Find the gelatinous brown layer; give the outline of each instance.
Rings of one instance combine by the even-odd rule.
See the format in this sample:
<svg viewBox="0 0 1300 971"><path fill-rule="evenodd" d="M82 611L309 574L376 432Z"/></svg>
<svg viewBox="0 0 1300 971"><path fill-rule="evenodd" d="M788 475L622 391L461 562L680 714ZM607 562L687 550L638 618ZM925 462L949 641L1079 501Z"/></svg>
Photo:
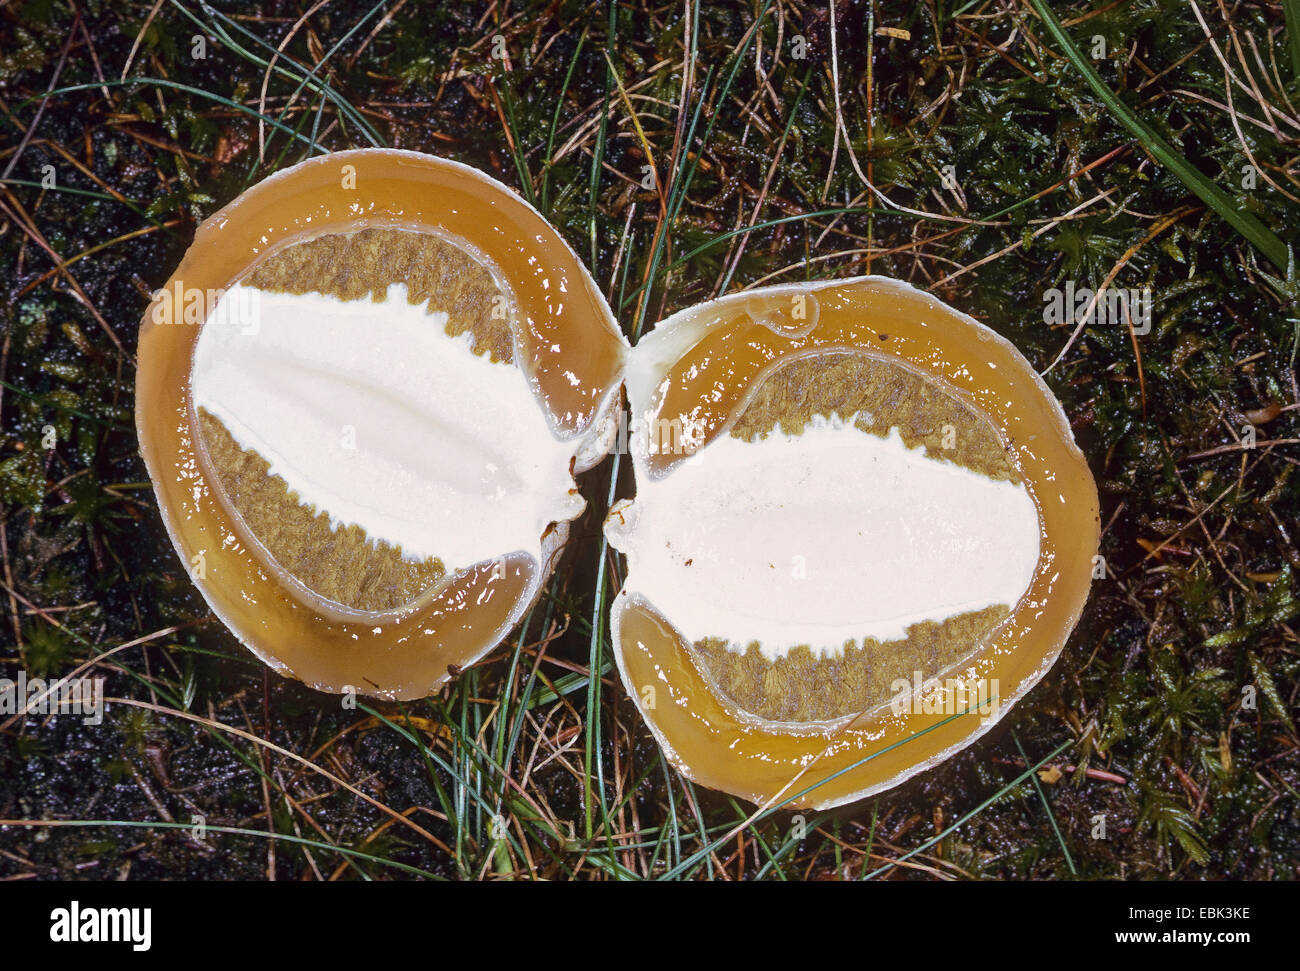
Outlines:
<svg viewBox="0 0 1300 971"><path fill-rule="evenodd" d="M780 361L754 389L729 434L747 441L763 438L779 423L786 434L799 435L812 417L837 415L844 420L857 413L856 427L885 439L895 427L908 448L925 447L928 458L949 461L994 480L1020 481L996 428L975 408L917 372L894 361L863 353L836 352L810 354Z"/></svg>
<svg viewBox="0 0 1300 971"><path fill-rule="evenodd" d="M493 361L506 362L513 360L512 301L498 286L489 269L456 244L433 234L391 229L366 229L350 234L328 234L288 247L259 264L244 282L267 291L301 294L313 292L335 296L342 300L383 299L392 283L405 283L410 304L426 306L427 311L448 313L446 332L454 337L468 331L475 354L487 354Z"/></svg>
<svg viewBox="0 0 1300 971"><path fill-rule="evenodd" d="M219 503L198 459L196 418L189 394L190 366L199 328L185 324L174 301L159 296L146 313L140 334L136 416L142 450L172 542L212 608L241 641L275 668L324 690L343 691L348 686L379 697L419 698L436 689L454 669L473 663L508 633L525 608L539 569L529 558L512 556L497 564L483 564L452 576L427 600L381 622L333 612L277 580L246 527ZM554 230L521 200L481 174L447 161L409 153L369 150L318 157L261 182L202 225L180 268L166 285L168 292L219 291L244 278L258 263L293 244L324 235L377 227L443 232L465 240L498 267L513 291L522 325L516 335L516 361L532 377L559 434L586 432L622 376L625 347L588 275ZM544 546L553 556L560 532Z"/></svg>
<svg viewBox="0 0 1300 971"><path fill-rule="evenodd" d="M821 305L816 326L802 336L783 335L757 322L733 300L699 309L717 323L668 374L650 419L695 419L708 435L719 433L742 406L753 384L774 361L814 348L874 349L897 357L971 402L1003 431L1011 459L1040 513L1040 559L1028 591L984 646L959 667L961 678L991 687L1000 711L1016 701L1045 673L1060 652L1086 601L1099 531L1097 492L1087 465L1074 443L1057 403L1012 345L931 297L891 280L865 278L811 288ZM977 714L964 714L947 682L937 692L952 714L894 713L889 706L832 727L780 730L744 714L713 692L691 652L656 609L620 593L613 608L616 659L626 685L673 763L696 782L762 803L829 807L887 788L969 744L993 723ZM682 458L662 453L651 457L651 467L661 472Z"/></svg>
<svg viewBox="0 0 1300 971"><path fill-rule="evenodd" d="M334 602L363 611L390 611L405 606L440 582L447 575L443 563L434 557L416 562L404 558L400 548L369 537L361 527L353 524L333 528L329 514L303 503L281 477L270 475L268 462L254 450L242 449L220 420L201 408L199 418L207 455L230 504L252 533L284 569L313 592Z"/></svg>
<svg viewBox="0 0 1300 971"><path fill-rule="evenodd" d="M886 703L898 693L892 687L899 678L911 684L917 671L924 680L942 675L966 658L1010 612L1006 605L994 605L982 610L963 613L939 622L925 621L908 626L904 639L882 642L872 638L846 644L839 655L814 655L807 645L795 646L786 655L770 660L754 642L741 651L714 637L691 645L699 668L719 695L741 711L767 721L803 723L841 719Z"/></svg>
<svg viewBox="0 0 1300 971"><path fill-rule="evenodd" d="M588 273L551 225L517 196L476 170L444 160L401 151L359 150L316 157L257 184L201 226L179 269L168 284L200 289L229 287L258 263L290 245L324 235L379 227L443 233L462 240L492 261L513 290L521 320L517 346L518 362L536 381L559 430L571 432L587 428L600 405L620 381L627 352ZM147 312L141 339L142 351L151 337Z"/></svg>
<svg viewBox="0 0 1300 971"><path fill-rule="evenodd" d="M930 341L942 342L942 335L930 332L931 325L921 320L918 333L890 326L891 316L867 316L855 309L853 296L838 290L818 291L819 315L814 327L799 329L799 321L791 319L787 301L782 297L773 300L760 322L751 315L752 294L741 301L720 301L697 311L715 322L689 354L690 365L676 369L674 379L655 396L650 420L674 422L700 433L700 449L727 426L746 406L772 368L799 357L837 349L875 355L913 369L927 379L913 387L923 393L972 394L974 390L960 364L939 358ZM650 471L659 476L690 456L665 441L649 458ZM949 383L949 388L933 390L935 379ZM778 330L782 320L799 337ZM902 400L894 412L905 414L907 402ZM912 434L929 434L918 427Z"/></svg>

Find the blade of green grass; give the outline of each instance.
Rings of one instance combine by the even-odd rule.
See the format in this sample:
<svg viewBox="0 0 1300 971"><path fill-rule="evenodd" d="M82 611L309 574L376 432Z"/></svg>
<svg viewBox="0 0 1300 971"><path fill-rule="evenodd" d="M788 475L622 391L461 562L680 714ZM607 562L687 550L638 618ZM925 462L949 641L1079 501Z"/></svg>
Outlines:
<svg viewBox="0 0 1300 971"><path fill-rule="evenodd" d="M517 136L518 125L514 109L515 99L509 71L503 68L500 72L500 96L506 129L505 133L511 156L516 168L521 193L531 207L538 208L533 178L529 169L524 147Z"/></svg>
<svg viewBox="0 0 1300 971"><path fill-rule="evenodd" d="M866 867L869 862L876 832L879 812L879 799L874 799L872 806L872 817L867 839L863 852L863 863L861 871L858 877L859 881L866 879Z"/></svg>
<svg viewBox="0 0 1300 971"><path fill-rule="evenodd" d="M1293 81L1300 80L1300 0L1281 0L1285 19L1287 36L1291 59L1293 74Z"/></svg>
<svg viewBox="0 0 1300 971"><path fill-rule="evenodd" d="M1166 141L1122 102L1102 79L1065 31L1063 26L1044 0L1029 0L1052 36L1062 48L1068 58L1111 112L1159 163L1174 173L1188 189L1209 206L1279 268L1285 269L1287 262L1287 248L1283 241L1186 160Z"/></svg>
<svg viewBox="0 0 1300 971"><path fill-rule="evenodd" d="M229 17L204 2L200 6L213 20L206 24L176 0L172 0L174 7L205 31L209 30L233 51L253 63L264 68L270 66L274 73L289 80L300 82L299 90L313 80L317 89L327 92L331 101L361 129L373 146L384 147L385 143L378 133L364 118L357 109L326 82L315 78L315 69L308 68ZM276 57L275 63L259 57L241 45L223 28L224 23ZM361 24L357 23L352 30L321 59L322 65ZM376 11L376 7L362 19L362 23ZM302 73L295 74L291 67Z"/></svg>
<svg viewBox="0 0 1300 971"><path fill-rule="evenodd" d="M289 834L210 824L204 824L203 828L205 832L273 840L300 845L326 852L334 852L347 857L401 870L413 875L435 880L447 879L432 872L400 862L338 845ZM79 828L108 827L156 830L193 830L196 824L158 821L94 820L60 820L36 821L7 819L0 821L1 826L30 826ZM358 870L367 881L372 880L370 876Z"/></svg>
<svg viewBox="0 0 1300 971"><path fill-rule="evenodd" d="M940 842L1028 778L1035 775L1040 768L1073 744L1072 740L1067 740L1058 746L1036 764L1028 767L1018 776L940 833L891 862L885 864L868 874L864 879L870 879L883 873Z"/></svg>
<svg viewBox="0 0 1300 971"><path fill-rule="evenodd" d="M104 87L118 87L142 85L151 85L180 91L197 96L259 119L274 128L300 141L310 147L309 139L276 120L240 103L197 87L158 78L142 77L133 77L125 80L110 80L66 86L52 91L51 96L86 90L94 90ZM18 108L24 107L38 99L32 98L19 104Z"/></svg>
<svg viewBox="0 0 1300 971"><path fill-rule="evenodd" d="M541 176L542 181L539 197L539 210L545 215L549 215L550 174L554 161L554 145L559 119L575 68L588 36L589 26L583 29L568 67L557 99L548 134L546 153Z"/></svg>
<svg viewBox="0 0 1300 971"><path fill-rule="evenodd" d="M1077 876L1077 872L1070 853L1059 827L1053 810L1040 781L1039 777L1036 772L1031 778L1036 791L1047 815L1052 829L1059 844L1071 874ZM1029 763L1028 757L1014 729L1010 733L1025 765Z"/></svg>
<svg viewBox="0 0 1300 971"><path fill-rule="evenodd" d="M920 738L976 711L974 705L948 716L940 721L868 755L822 778L802 789L785 797L781 801L754 814L752 823L759 822L825 785L885 754ZM696 866L723 842L719 839L696 853L677 868L665 875L662 879L671 879ZM997 701L995 694L990 701Z"/></svg>

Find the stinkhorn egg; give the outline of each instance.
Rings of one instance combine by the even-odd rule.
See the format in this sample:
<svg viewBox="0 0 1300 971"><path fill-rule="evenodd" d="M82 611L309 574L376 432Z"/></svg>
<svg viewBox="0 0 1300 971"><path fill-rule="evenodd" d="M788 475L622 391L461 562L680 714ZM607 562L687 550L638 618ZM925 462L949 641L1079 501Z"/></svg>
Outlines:
<svg viewBox="0 0 1300 971"><path fill-rule="evenodd" d="M947 757L979 737L1049 669L1076 623L1088 594L1100 527L1095 484L1055 397L1014 346L988 328L908 285L875 276L827 283L775 287L729 296L679 312L640 340L625 380L631 409L635 496L615 504L606 519L606 537L626 557L627 577L611 609L613 648L622 680L671 762L693 780L758 803L828 808L880 791Z"/></svg>
<svg viewBox="0 0 1300 971"><path fill-rule="evenodd" d="M365 149L313 158L262 181L202 224L178 271L154 297L141 327L136 415L141 445L170 537L211 609L244 644L273 668L323 690L401 699L423 697L503 639L537 595L567 537L567 524L585 508L572 477L602 458L610 443L610 411L617 406L627 344L584 266L538 213L497 181L458 163L410 152Z"/></svg>

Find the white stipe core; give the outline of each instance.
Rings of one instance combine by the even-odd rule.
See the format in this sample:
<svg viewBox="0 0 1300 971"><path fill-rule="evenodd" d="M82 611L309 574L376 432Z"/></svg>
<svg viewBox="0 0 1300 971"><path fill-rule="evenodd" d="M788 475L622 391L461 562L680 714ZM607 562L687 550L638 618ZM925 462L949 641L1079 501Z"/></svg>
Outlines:
<svg viewBox="0 0 1300 971"><path fill-rule="evenodd" d="M887 439L866 433L841 420L816 417L798 437L775 429L765 438L748 442L725 433L658 479L638 474L636 499L613 510L605 526L611 543L629 557L625 590L645 596L690 643L717 636L741 650L756 640L769 660L805 643L817 654L840 654L846 640L902 640L909 624L948 618L1001 603L1013 609L1030 584L1040 552L1038 511L1024 486L992 479L952 463L928 457L923 446L910 450L894 428Z"/></svg>
<svg viewBox="0 0 1300 971"><path fill-rule="evenodd" d="M557 441L524 374L510 362L493 362L472 352L468 332L453 338L446 333L447 315L408 302L405 284L394 283L383 300L340 300L330 295L274 293L237 285L225 294L197 341L192 378L194 403L220 419L240 446L257 452L304 502L329 515L334 528L355 523L371 537L399 547L411 561L436 556L452 571L521 550L540 558L540 537L550 523L574 519L584 507L569 470L578 443Z"/></svg>

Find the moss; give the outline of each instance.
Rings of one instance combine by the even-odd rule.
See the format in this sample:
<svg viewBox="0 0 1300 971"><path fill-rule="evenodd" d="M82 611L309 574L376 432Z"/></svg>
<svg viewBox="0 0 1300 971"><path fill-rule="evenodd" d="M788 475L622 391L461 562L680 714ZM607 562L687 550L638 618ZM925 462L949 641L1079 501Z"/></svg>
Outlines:
<svg viewBox="0 0 1300 971"><path fill-rule="evenodd" d="M262 57L284 40L299 11L252 3L235 22L192 5L160 7L131 64L132 86L112 84L142 26L141 8L52 0L7 8L5 147L7 227L0 237L11 297L0 303L0 492L10 586L45 614L0 591L0 674L13 674L39 629L61 632L64 672L109 647L152 636L101 665L110 693L215 716L313 760L426 825L441 846L401 826L372 806L272 753L268 790L282 808L284 785L332 841L445 876L471 876L506 863L548 877L614 875L633 858L660 874L702 847L699 821L723 833L735 823L735 805L666 774L654 742L590 665L609 671L597 582L611 577L592 514L527 627L439 698L401 709L351 710L265 672L207 614L153 509L131 422L134 335L148 295L176 266L197 220L258 178L313 151L381 142L454 156L529 191L591 268L630 332L705 296L755 283L880 272L911 280L998 329L1045 371L1071 333L1043 322L1043 292L1063 282L1152 287L1153 330L1135 340L1124 327L1089 326L1047 376L1101 484L1106 567L1081 625L1050 675L982 742L896 791L822 821L786 850L789 817L774 814L749 827L735 869L747 876L853 877L922 844L989 799L989 805L927 853L927 867L974 878L1292 878L1300 847L1293 723L1300 672L1292 614L1300 490L1294 446L1237 447L1248 411L1294 403L1300 281L1256 262L1247 244L1129 138L1022 5L974 10L933 2L837 6L839 92L831 85L828 7L787 5L764 21L734 76L731 58L754 21L751 3L694 4L696 80L680 110L685 23L676 9L627 2L608 9L575 1L512 4L507 24L485 3L393 6L382 30L369 21L324 66L330 91L294 79L271 75L261 130L256 112L265 69L220 37ZM0 817L159 819L144 786L178 819L266 829L261 752L171 715L140 732L117 705L99 730L72 719L28 719L0 736ZM1053 5L1077 41L1106 38L1099 74L1188 160L1285 239L1300 239L1300 207L1265 183L1243 186L1241 145L1222 113L1224 72L1185 3L1137 0L1119 5ZM103 829L0 833L0 845L40 876L266 878L266 841L232 836L204 846L182 831ZM1276 4L1230 8L1260 92L1297 91ZM337 1L287 44L280 64L314 64L375 5ZM1034 761L1068 741L1046 798L1074 866L1072 871L1033 788L1009 785L1023 759ZM1243 120L1254 159L1282 185L1294 146ZM607 69L606 51L635 103L665 197L638 188L646 156ZM410 877L406 870L313 848L322 875ZM491 813L465 812L445 763L510 820L509 840L492 841ZM599 820L622 797L636 805L625 839L645 851L609 850ZM1259 442L1300 438L1300 409L1255 425ZM305 858L278 845L277 876L316 878ZM51 97L27 138L67 40L73 44L57 84L87 87ZM608 467L582 483L593 511L609 496ZM74 18L80 13L109 82L106 95ZM120 849L100 866L78 848L106 839ZM514 779L554 820L512 803ZM1219 7L1200 5L1215 36L1229 38ZM1279 77L1259 77L1246 32ZM316 831L276 809L269 825ZM206 59L190 56L194 33L208 37ZM1237 90L1237 112L1266 115ZM490 57L500 32L510 65ZM46 424L58 430L54 449L40 446ZM908 41L879 35L878 26L908 31ZM1181 214L1150 242L1157 220ZM891 202L868 192L857 167ZM58 188L39 188L49 164Z"/></svg>

